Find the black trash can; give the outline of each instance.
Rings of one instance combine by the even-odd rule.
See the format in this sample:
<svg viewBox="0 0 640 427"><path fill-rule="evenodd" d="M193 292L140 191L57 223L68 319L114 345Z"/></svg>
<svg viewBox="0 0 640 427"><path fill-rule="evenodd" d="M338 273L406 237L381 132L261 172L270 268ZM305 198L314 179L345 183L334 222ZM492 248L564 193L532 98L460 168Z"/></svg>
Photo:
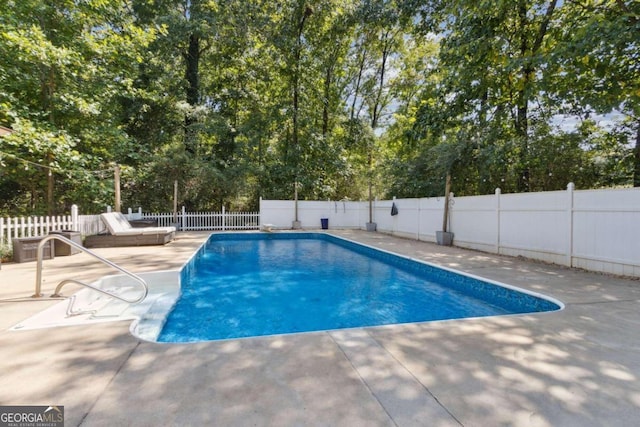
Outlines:
<svg viewBox="0 0 640 427"><path fill-rule="evenodd" d="M76 254L81 252L80 250L64 242L54 239L55 256L67 256ZM66 238L78 244L82 245L82 240L81 233L71 230L59 230L55 231L52 231L48 234L56 234Z"/></svg>
<svg viewBox="0 0 640 427"><path fill-rule="evenodd" d="M321 226L323 230L329 229L328 228L328 223L329 219L327 218L321 218Z"/></svg>

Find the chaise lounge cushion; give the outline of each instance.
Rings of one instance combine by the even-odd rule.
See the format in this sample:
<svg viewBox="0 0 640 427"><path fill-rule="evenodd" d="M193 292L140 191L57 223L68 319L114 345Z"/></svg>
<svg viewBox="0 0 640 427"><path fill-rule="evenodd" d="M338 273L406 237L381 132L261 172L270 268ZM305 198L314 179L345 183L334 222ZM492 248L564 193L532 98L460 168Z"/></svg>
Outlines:
<svg viewBox="0 0 640 427"><path fill-rule="evenodd" d="M169 233L176 231L175 227L151 227L133 228L131 225L123 214L118 212L102 213L101 216L102 219L111 234L115 236L122 235L150 234Z"/></svg>
<svg viewBox="0 0 640 427"><path fill-rule="evenodd" d="M87 236L84 241L85 247L112 247L133 246L156 245L163 245L175 239L175 227L155 227L133 228L123 214L117 212L101 214L101 219L111 234L103 235Z"/></svg>

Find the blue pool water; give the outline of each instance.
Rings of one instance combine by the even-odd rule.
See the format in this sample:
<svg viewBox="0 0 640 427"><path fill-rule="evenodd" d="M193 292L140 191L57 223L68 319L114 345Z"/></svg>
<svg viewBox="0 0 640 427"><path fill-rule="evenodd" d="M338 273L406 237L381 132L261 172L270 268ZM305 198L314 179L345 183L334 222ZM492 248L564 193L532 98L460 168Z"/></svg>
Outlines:
<svg viewBox="0 0 640 427"><path fill-rule="evenodd" d="M184 269L181 276L182 295L169 315L158 338L159 342L189 342L357 327L557 310L559 306L552 301L439 268L322 233L235 233L231 234L213 234Z"/></svg>

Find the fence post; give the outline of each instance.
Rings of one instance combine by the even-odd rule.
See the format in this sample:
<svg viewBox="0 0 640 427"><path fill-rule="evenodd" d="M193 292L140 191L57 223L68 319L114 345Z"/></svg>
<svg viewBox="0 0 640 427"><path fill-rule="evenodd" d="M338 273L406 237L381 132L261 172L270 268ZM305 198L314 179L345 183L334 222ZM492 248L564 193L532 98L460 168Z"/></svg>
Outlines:
<svg viewBox="0 0 640 427"><path fill-rule="evenodd" d="M495 189L496 203L496 240L495 253L500 255L500 225L501 227L500 220L501 215L500 208L501 210L500 201L501 191L500 187Z"/></svg>
<svg viewBox="0 0 640 427"><path fill-rule="evenodd" d="M226 231L226 226L225 228L226 223L225 214L225 207L223 204L222 209L222 231Z"/></svg>
<svg viewBox="0 0 640 427"><path fill-rule="evenodd" d="M182 206L181 212L180 225L180 230L182 230L185 228L186 210L185 206Z"/></svg>
<svg viewBox="0 0 640 427"><path fill-rule="evenodd" d="M570 267L572 267L573 261L573 229L574 213L573 215L574 205L574 196L575 184L571 182L567 186L567 219L568 223L567 238L567 251L565 264Z"/></svg>
<svg viewBox="0 0 640 427"><path fill-rule="evenodd" d="M70 229L77 232L80 231L79 228L79 223L78 206L74 204L74 205L71 206L71 221L72 223Z"/></svg>
<svg viewBox="0 0 640 427"><path fill-rule="evenodd" d="M421 217L421 210L422 198L417 198L417 225L416 236L416 240L420 241L421 227L422 218Z"/></svg>

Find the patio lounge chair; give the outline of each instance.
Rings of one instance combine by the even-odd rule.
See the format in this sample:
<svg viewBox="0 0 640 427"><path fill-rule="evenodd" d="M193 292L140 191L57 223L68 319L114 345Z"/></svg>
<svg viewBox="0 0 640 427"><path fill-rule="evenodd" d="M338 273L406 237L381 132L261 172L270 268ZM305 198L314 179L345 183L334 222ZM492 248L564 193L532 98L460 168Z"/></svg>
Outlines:
<svg viewBox="0 0 640 427"><path fill-rule="evenodd" d="M123 214L118 212L101 213L101 219L108 229L109 234L101 234L94 236L87 236L84 243L85 247L91 248L100 247L139 246L154 245L163 245L171 241L175 238L175 227L153 227L133 228Z"/></svg>

